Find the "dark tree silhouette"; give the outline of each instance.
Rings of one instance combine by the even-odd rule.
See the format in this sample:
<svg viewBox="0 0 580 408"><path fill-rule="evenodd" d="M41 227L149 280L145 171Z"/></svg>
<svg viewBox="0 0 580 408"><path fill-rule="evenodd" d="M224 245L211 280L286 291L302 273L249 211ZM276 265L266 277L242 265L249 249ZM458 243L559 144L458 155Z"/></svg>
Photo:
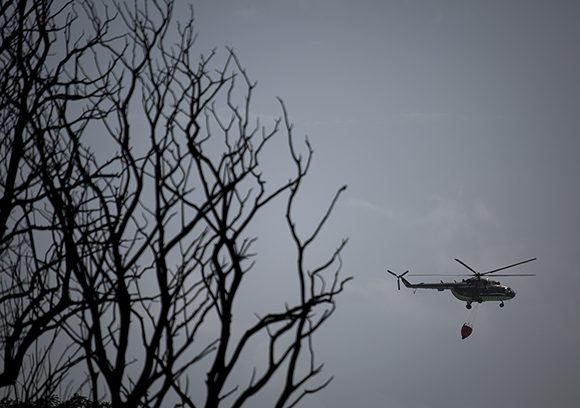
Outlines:
<svg viewBox="0 0 580 408"><path fill-rule="evenodd" d="M23 368L27 368L27 382L19 389L27 398L52 393L69 366L80 357L75 353L64 353L54 362L47 352L61 334L61 323L85 307L73 294L73 274L81 280L80 259L75 250L73 217L75 209L74 190L86 188L77 166L86 150L68 137L68 131L80 134L92 120L99 120L105 111L100 108L102 98L114 89L109 77L112 65L100 75L88 75L82 67L98 55L104 54L108 45L106 28L110 21L99 21L91 8L84 9L95 25L86 29L82 38L76 38L73 33L76 16L72 9L73 2L23 1L3 1L0 7L0 135L0 312L0 386L15 385Z"/></svg>
<svg viewBox="0 0 580 408"><path fill-rule="evenodd" d="M204 57L194 55L194 16L176 22L172 0L121 2L108 9L86 2L19 1L7 2L1 6L2 42L0 47L2 138L0 164L1 186L0 231L1 385L22 399L52 395L76 373L87 373L86 389L94 402L107 398L113 407L161 407L169 401L191 407L243 406L269 386L278 391L271 406L294 407L305 396L326 387L332 377L319 379L323 366L315 360L313 336L335 310L335 300L347 280L339 277L344 239L322 264L309 265L306 258L345 187L339 189L308 235L298 233L295 204L310 167L313 152L307 139L301 147L295 140L286 110L280 99L281 116L268 129L250 112L254 86L231 49L220 64L215 51ZM251 273L256 260L253 224L265 207L281 205L295 251L296 293L274 310L260 315L252 322L234 318L245 286L261 287ZM279 183L262 173L261 161L271 145L284 141L288 160L295 170ZM235 375L253 343L263 342L263 358L247 373L243 385ZM190 374L205 372L205 392L190 388Z"/></svg>

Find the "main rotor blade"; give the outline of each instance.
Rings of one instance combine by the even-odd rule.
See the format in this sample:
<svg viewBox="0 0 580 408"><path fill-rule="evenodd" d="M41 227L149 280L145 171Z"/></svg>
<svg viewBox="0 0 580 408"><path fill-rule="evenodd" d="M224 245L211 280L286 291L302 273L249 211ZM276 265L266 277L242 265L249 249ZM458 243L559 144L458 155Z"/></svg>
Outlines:
<svg viewBox="0 0 580 408"><path fill-rule="evenodd" d="M490 274L503 270L514 267L520 265L530 262L534 261L538 258L533 258L527 260L516 263L500 268L483 273L480 275L486 275Z"/></svg>
<svg viewBox="0 0 580 408"><path fill-rule="evenodd" d="M473 275L465 274L409 274L409 276L471 276Z"/></svg>
<svg viewBox="0 0 580 408"><path fill-rule="evenodd" d="M475 274L478 275L479 273L466 264L462 261L456 258L455 257L455 261L459 262L462 265Z"/></svg>
<svg viewBox="0 0 580 408"><path fill-rule="evenodd" d="M492 276L503 277L522 276L536 276L536 274L497 274Z"/></svg>

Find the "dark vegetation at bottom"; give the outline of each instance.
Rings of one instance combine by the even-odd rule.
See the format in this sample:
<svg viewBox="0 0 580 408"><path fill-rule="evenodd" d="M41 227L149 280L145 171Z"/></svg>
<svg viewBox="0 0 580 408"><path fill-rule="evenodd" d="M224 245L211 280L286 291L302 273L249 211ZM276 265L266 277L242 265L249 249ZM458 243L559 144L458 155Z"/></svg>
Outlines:
<svg viewBox="0 0 580 408"><path fill-rule="evenodd" d="M57 396L53 396L36 400L37 401L20 402L12 400L8 400L0 401L0 408L110 408L111 404L107 402L100 402L96 403L80 395L75 395L67 401L61 401Z"/></svg>

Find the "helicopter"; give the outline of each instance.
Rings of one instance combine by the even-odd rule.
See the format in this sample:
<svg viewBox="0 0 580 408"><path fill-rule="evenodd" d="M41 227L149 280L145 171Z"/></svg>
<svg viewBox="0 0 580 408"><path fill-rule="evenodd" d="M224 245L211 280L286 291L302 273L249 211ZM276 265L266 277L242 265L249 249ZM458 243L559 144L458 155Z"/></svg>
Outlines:
<svg viewBox="0 0 580 408"><path fill-rule="evenodd" d="M459 282L455 281L451 282L429 283L411 283L404 277L410 271L407 271L399 275L389 270L386 271L397 278L398 290L401 288L400 282L402 281L405 287L415 289L435 289L439 291L450 290L453 295L461 301L466 301L466 309L471 309L473 301L479 303L490 301L500 301L499 307L504 307L504 301L513 299L516 294L510 287L501 284L501 283L486 277L500 271L534 261L538 258L533 258L481 273L475 270L462 261L456 258L455 260L470 271L474 276L467 279L463 279ZM463 274L459 275L417 274L411 274L407 276L472 276ZM498 274L494 277L503 276L535 276L535 274Z"/></svg>

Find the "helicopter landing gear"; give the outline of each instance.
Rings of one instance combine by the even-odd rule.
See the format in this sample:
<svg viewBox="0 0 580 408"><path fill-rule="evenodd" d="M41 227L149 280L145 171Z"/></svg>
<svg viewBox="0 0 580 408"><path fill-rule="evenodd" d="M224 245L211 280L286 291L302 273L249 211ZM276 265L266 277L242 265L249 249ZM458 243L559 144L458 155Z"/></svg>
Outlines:
<svg viewBox="0 0 580 408"><path fill-rule="evenodd" d="M466 303L466 307L468 310L472 308L472 307L471 303Z"/></svg>
<svg viewBox="0 0 580 408"><path fill-rule="evenodd" d="M502 301L499 305L500 308L503 308L504 306L504 302Z"/></svg>

